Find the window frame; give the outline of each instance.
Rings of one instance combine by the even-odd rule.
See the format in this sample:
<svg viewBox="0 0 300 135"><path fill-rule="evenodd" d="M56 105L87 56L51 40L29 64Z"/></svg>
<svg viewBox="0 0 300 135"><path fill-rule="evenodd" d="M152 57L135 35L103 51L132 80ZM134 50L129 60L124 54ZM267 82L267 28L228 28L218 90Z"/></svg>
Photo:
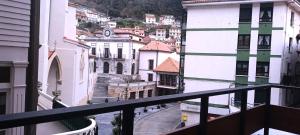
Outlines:
<svg viewBox="0 0 300 135"><path fill-rule="evenodd" d="M136 55L136 49L132 49L133 53L132 51L132 58L135 59Z"/></svg>
<svg viewBox="0 0 300 135"><path fill-rule="evenodd" d="M270 63L268 62L257 62L256 69L256 76L265 77L269 77L270 67ZM267 73L266 71L260 72L257 71L265 70L264 69L266 65L268 68Z"/></svg>
<svg viewBox="0 0 300 135"><path fill-rule="evenodd" d="M260 5L259 18L259 22L272 22L273 20L273 4L271 3L264 3L266 4L262 4ZM263 15L261 18L261 12L268 12L269 9L271 12L271 17L267 18L263 18Z"/></svg>
<svg viewBox="0 0 300 135"><path fill-rule="evenodd" d="M242 4L241 6L240 4L239 18L239 22L251 22L252 20L252 4ZM248 13L246 12L250 12L250 14ZM242 17L245 16L247 17Z"/></svg>
<svg viewBox="0 0 300 135"><path fill-rule="evenodd" d="M144 98L144 91L140 91L138 92L139 96L139 100L141 98Z"/></svg>
<svg viewBox="0 0 300 135"><path fill-rule="evenodd" d="M236 66L236 75L248 75L249 69L249 61L237 61ZM247 69L244 69L245 64L247 67ZM240 64L241 70L239 67Z"/></svg>
<svg viewBox="0 0 300 135"><path fill-rule="evenodd" d="M272 38L271 34L259 34L258 37L257 45L257 49L271 49L272 42ZM259 41L260 37L266 38L267 36L271 37L269 38L270 42L269 40L269 45L261 44L259 43L260 39Z"/></svg>
<svg viewBox="0 0 300 135"><path fill-rule="evenodd" d="M153 70L154 68L154 60L153 59L149 59L148 62L148 68L149 70Z"/></svg>
<svg viewBox="0 0 300 135"><path fill-rule="evenodd" d="M251 39L251 35L249 34L239 34L238 37L238 49L250 49ZM249 37L249 41L247 43L246 41L246 37ZM242 38L242 43L240 42L240 38Z"/></svg>
<svg viewBox="0 0 300 135"><path fill-rule="evenodd" d="M148 73L148 82L152 82L153 80L153 74L152 73Z"/></svg>

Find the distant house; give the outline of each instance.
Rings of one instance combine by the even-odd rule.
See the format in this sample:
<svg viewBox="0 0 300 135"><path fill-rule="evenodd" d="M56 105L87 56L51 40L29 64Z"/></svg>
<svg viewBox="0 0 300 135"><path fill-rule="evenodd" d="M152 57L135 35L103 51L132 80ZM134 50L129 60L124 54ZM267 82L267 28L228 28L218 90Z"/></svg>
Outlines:
<svg viewBox="0 0 300 135"><path fill-rule="evenodd" d="M145 23L148 24L155 24L156 22L156 16L153 14L145 14Z"/></svg>
<svg viewBox="0 0 300 135"><path fill-rule="evenodd" d="M160 15L159 24L162 25L174 25L175 21L175 17L172 15L162 15L161 17Z"/></svg>
<svg viewBox="0 0 300 135"><path fill-rule="evenodd" d="M159 41L151 41L151 42L147 44L147 45L140 49L139 61L140 61L139 69L139 73L141 77L142 80L149 81L158 81L156 72L154 72L154 69L158 67L158 65L159 65L169 57L170 57L176 60L179 60L179 56L176 52L171 46Z"/></svg>
<svg viewBox="0 0 300 135"><path fill-rule="evenodd" d="M105 74L113 74L121 76L129 76L137 74L138 58L138 53L140 48L144 46L143 40L144 36L142 36L136 31L130 28L122 28L118 29L106 28L102 31L102 34L96 34L96 37L87 37L86 39L82 39L89 45L92 45L96 47L96 56L100 56L99 63L99 72ZM97 31L98 33L101 31ZM142 34L145 32L141 32Z"/></svg>
<svg viewBox="0 0 300 135"><path fill-rule="evenodd" d="M156 35L155 39L158 40L163 41L167 39L166 35L167 37L167 28L163 27L157 27L156 30Z"/></svg>
<svg viewBox="0 0 300 135"><path fill-rule="evenodd" d="M154 71L157 75L157 84L156 89L158 96L174 94L178 93L178 84L179 66L179 62L170 57L168 57L168 58L155 68Z"/></svg>
<svg viewBox="0 0 300 135"><path fill-rule="evenodd" d="M117 22L113 21L109 21L105 23L107 24L106 25L110 28L116 28L117 26Z"/></svg>
<svg viewBox="0 0 300 135"><path fill-rule="evenodd" d="M181 42L181 28L179 27L171 27L169 30L169 36L174 38L176 41L176 45L180 46Z"/></svg>
<svg viewBox="0 0 300 135"><path fill-rule="evenodd" d="M77 10L76 13L76 18L78 22L86 22L88 20L86 14L84 12L80 11Z"/></svg>

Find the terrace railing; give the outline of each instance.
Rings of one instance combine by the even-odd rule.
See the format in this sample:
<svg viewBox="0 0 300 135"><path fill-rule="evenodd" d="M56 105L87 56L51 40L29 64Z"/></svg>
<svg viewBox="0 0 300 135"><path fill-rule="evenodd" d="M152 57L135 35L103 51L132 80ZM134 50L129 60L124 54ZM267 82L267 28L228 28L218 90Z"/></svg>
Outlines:
<svg viewBox="0 0 300 135"><path fill-rule="evenodd" d="M194 126L177 130L169 134L171 135L194 134L202 135L221 134L240 135L251 134L264 127L264 135L269 135L269 128L273 128L298 134L300 134L299 121L300 123L300 109L276 106L270 104L271 88L279 88L300 89L299 87L293 87L269 84L265 85L251 86L247 87L233 88L213 90L189 93L171 95L124 101L125 102L116 102L104 104L99 104L80 106L33 112L29 112L4 115L0 116L0 129L10 128L32 124L75 118L116 111L123 111L122 116L123 117L122 124L122 135L133 135L134 119L134 109L141 107L168 103L193 99L201 99L200 123ZM209 97L214 96L233 93L241 91L241 110L240 112L221 117L214 120L207 120L208 114L208 109ZM266 91L265 104L249 109L247 107L247 93L252 90L261 90Z"/></svg>

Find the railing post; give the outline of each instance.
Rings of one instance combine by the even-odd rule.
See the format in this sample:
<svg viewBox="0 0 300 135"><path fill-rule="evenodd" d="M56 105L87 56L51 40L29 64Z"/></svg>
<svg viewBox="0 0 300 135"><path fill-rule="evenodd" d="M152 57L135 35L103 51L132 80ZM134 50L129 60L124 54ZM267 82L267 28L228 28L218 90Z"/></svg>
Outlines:
<svg viewBox="0 0 300 135"><path fill-rule="evenodd" d="M240 125L239 134L241 135L245 135L245 127L246 119L247 103L247 97L248 91L244 91L246 90L242 91L241 98L241 104L240 119Z"/></svg>
<svg viewBox="0 0 300 135"><path fill-rule="evenodd" d="M134 108L127 108L123 110L122 126L122 135L133 135L134 123Z"/></svg>
<svg viewBox="0 0 300 135"><path fill-rule="evenodd" d="M201 98L200 115L199 131L199 135L206 135L207 133L207 126L208 110L208 104L209 104L208 100L209 102L208 98L209 100L208 96L205 96Z"/></svg>
<svg viewBox="0 0 300 135"><path fill-rule="evenodd" d="M265 89L266 93L265 102L265 115L264 130L264 135L269 135L269 124L270 118L269 116L270 112L270 108L271 92L271 87L269 87Z"/></svg>

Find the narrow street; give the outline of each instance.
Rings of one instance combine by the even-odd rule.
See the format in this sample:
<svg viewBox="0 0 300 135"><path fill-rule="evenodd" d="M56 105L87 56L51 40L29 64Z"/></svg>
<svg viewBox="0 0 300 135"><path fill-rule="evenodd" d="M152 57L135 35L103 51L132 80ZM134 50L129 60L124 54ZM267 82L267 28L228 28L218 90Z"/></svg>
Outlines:
<svg viewBox="0 0 300 135"><path fill-rule="evenodd" d="M136 121L134 129L134 135L158 135L175 129L175 127L179 124L180 120L181 113L180 112L180 107L181 106L177 105L176 106L168 108L169 109L162 110L156 113L154 113L145 117L144 118L137 121Z"/></svg>
<svg viewBox="0 0 300 135"><path fill-rule="evenodd" d="M156 105L154 106L148 106L147 108L147 112L144 112L144 108L143 107L135 109L135 133L133 134L140 135L148 134L151 135L156 135L174 129L178 124L180 120L180 108L178 104L167 104L165 108L161 107L159 110ZM108 99L108 103L112 102L116 102L117 100L116 98L108 97L107 92L107 83L108 79L103 77L98 76L97 81L95 85L92 101L93 104L101 104L105 103L105 99L107 98ZM108 113L96 115L96 119L98 126L98 134L105 135L113 135L112 131L113 127L111 123L115 116L121 112L110 112L112 113Z"/></svg>

